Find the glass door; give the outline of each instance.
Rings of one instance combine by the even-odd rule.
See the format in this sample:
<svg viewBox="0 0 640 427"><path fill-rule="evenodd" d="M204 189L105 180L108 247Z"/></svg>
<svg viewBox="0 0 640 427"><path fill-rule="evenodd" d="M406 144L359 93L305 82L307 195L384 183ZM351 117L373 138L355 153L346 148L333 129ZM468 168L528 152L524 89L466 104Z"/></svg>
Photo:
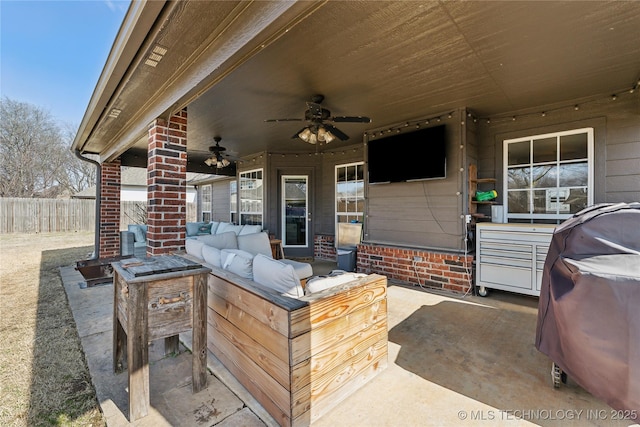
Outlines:
<svg viewBox="0 0 640 427"><path fill-rule="evenodd" d="M310 215L308 207L308 184L309 178L305 175L282 175L282 222L283 246L286 248L305 248L309 247L308 222L310 219Z"/></svg>

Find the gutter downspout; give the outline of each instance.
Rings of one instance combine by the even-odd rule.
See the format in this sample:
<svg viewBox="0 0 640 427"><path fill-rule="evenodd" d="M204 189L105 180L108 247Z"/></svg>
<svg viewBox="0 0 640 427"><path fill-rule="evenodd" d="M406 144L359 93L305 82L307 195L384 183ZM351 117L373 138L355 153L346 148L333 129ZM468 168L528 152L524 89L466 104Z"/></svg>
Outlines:
<svg viewBox="0 0 640 427"><path fill-rule="evenodd" d="M96 197L95 210L94 251L89 260L97 260L99 256L100 235L101 203L100 191L101 189L101 164L95 160L84 157L80 152L80 150L76 148L74 151L75 156L83 161L91 163L95 165L97 169L96 182Z"/></svg>

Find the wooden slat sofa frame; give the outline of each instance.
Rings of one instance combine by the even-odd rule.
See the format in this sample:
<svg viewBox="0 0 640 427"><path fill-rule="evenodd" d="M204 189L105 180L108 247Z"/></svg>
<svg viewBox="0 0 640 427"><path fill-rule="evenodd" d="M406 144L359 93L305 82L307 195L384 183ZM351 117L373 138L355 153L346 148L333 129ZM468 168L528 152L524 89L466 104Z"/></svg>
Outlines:
<svg viewBox="0 0 640 427"><path fill-rule="evenodd" d="M387 313L387 277L375 274L371 274L336 287L297 299L282 296L266 291L254 282L214 267L208 278L208 348L272 416L281 426L305 426L312 423L387 367L387 342L388 336Z"/></svg>

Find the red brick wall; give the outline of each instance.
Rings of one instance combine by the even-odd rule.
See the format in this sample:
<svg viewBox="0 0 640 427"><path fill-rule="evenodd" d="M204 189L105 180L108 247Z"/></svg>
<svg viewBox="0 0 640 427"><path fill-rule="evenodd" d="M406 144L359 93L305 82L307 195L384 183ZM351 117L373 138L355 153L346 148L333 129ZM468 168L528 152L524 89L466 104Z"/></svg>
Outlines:
<svg viewBox="0 0 640 427"><path fill-rule="evenodd" d="M314 258L325 260L336 260L336 256L335 243L334 236L330 235L314 235Z"/></svg>
<svg viewBox="0 0 640 427"><path fill-rule="evenodd" d="M473 256L467 256L442 252L414 249L407 249L367 244L359 244L357 251L357 271L368 274L375 273L387 276L389 280L395 280L402 283L417 285L431 288L444 289L455 292L464 293L470 290L472 285L472 266Z"/></svg>
<svg viewBox="0 0 640 427"><path fill-rule="evenodd" d="M168 122L163 119L157 119L150 125L148 135L148 197L147 220L148 229L147 238L147 255L152 256L172 253L184 249L186 221L186 213L187 113L186 109L173 115Z"/></svg>
<svg viewBox="0 0 640 427"><path fill-rule="evenodd" d="M99 190L100 204L99 233L99 259L116 257L120 255L120 241L119 237L120 217L121 181L121 165L120 160L101 164L101 185Z"/></svg>
<svg viewBox="0 0 640 427"><path fill-rule="evenodd" d="M433 251L414 249L407 249L367 244L359 244L357 250L357 272L369 274L375 273L387 276L389 280L436 289L444 289L455 292L462 293L468 292L472 285L472 268L473 256L468 256ZM314 258L319 259L337 261L333 235L314 235Z"/></svg>

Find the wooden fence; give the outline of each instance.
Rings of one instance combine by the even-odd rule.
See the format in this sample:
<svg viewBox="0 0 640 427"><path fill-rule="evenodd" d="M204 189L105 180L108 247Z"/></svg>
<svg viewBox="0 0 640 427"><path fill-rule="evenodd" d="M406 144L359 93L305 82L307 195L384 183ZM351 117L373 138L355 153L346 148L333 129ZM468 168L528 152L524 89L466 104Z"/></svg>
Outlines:
<svg viewBox="0 0 640 427"><path fill-rule="evenodd" d="M0 198L0 233L38 233L80 231L95 231L95 200L79 199L42 199L20 198ZM146 222L146 202L121 201L121 218L120 229L125 230L129 224ZM187 204L187 221L195 221L196 215L196 202Z"/></svg>

